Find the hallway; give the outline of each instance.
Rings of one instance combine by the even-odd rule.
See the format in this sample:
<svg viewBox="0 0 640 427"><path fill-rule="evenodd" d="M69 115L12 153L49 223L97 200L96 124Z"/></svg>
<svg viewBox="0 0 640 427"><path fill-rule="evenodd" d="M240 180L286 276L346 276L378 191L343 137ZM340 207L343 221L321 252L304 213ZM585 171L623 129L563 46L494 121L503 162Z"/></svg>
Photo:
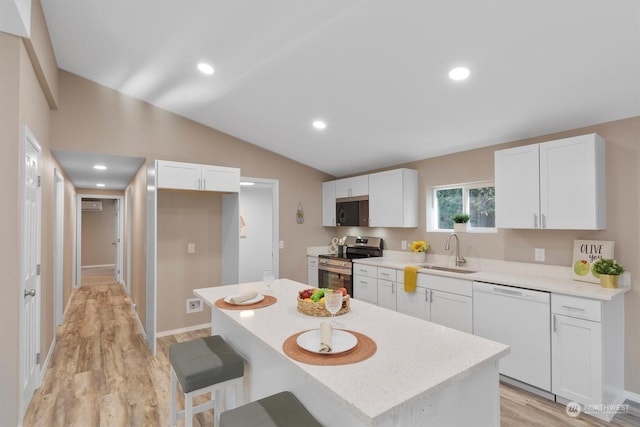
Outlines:
<svg viewBox="0 0 640 427"><path fill-rule="evenodd" d="M82 286L73 292L63 325L58 328L57 343L47 372L40 388L36 390L24 420L24 426L65 426L167 426L169 417L169 366L166 354L170 345L178 340L188 340L210 332L205 330L168 337L159 340L158 355L153 358L139 330L131 305L122 285L113 283ZM211 413L199 414L193 426L213 425Z"/></svg>

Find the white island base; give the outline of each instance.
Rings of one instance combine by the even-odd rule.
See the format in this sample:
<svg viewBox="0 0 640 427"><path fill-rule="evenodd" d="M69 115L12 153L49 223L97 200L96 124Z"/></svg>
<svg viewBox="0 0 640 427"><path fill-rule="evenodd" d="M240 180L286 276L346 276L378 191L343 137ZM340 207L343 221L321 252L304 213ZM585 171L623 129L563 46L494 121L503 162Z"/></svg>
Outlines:
<svg viewBox="0 0 640 427"><path fill-rule="evenodd" d="M282 344L290 336L303 330L317 328L322 320L297 313L295 294L307 286L281 278L273 284L271 293L279 299L273 306L252 310L222 310L213 304L220 298L253 290L266 292L262 282L194 290L195 294L212 307L212 333L223 336L247 361L244 383L245 400L253 401L284 390L290 390L322 424L330 427L369 426L500 426L500 409L498 360L509 352L507 346L407 316L359 301L351 301L351 312L337 318L344 327L367 335L377 343L377 351L373 356L359 363L337 366L308 365L291 359L283 352Z"/></svg>

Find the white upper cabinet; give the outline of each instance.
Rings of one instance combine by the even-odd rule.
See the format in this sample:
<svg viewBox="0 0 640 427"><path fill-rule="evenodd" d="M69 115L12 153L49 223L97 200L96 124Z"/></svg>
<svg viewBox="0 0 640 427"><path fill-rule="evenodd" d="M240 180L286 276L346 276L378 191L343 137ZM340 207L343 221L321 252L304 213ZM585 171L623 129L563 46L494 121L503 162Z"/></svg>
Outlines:
<svg viewBox="0 0 640 427"><path fill-rule="evenodd" d="M604 140L596 134L589 134L549 142L495 151L496 226L500 228L569 229L594 230L606 228L605 171L605 147Z"/></svg>
<svg viewBox="0 0 640 427"><path fill-rule="evenodd" d="M157 163L157 178L158 188L220 192L239 192L240 174L240 169L235 168L205 165L159 160Z"/></svg>
<svg viewBox="0 0 640 427"><path fill-rule="evenodd" d="M322 182L322 226L335 226L336 222L335 215L336 217L336 181Z"/></svg>
<svg viewBox="0 0 640 427"><path fill-rule="evenodd" d="M368 175L369 181L369 227L418 227L418 174L416 170L406 169L396 169Z"/></svg>
<svg viewBox="0 0 640 427"><path fill-rule="evenodd" d="M335 197L338 198L354 197L367 196L369 193L369 182L368 175L364 175L362 176L358 176L340 179L335 181Z"/></svg>

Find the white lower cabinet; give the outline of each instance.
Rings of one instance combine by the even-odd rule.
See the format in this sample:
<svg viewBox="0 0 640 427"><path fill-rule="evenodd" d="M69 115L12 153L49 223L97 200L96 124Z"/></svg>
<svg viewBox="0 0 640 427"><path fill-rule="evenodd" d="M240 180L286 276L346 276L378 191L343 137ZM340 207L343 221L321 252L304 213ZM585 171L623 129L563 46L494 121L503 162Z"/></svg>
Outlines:
<svg viewBox="0 0 640 427"><path fill-rule="evenodd" d="M356 299L363 300L374 304L378 304L378 290L377 267L358 263L353 264L353 297Z"/></svg>
<svg viewBox="0 0 640 427"><path fill-rule="evenodd" d="M314 256L307 256L307 272L308 276L307 279L307 284L312 287L318 287L319 280L318 275L318 257Z"/></svg>
<svg viewBox="0 0 640 427"><path fill-rule="evenodd" d="M562 399L595 407L620 404L624 401L624 297L620 295L609 301L602 301L563 295L551 295L552 308L552 392ZM610 410L599 411L595 410L589 413L608 422L616 414Z"/></svg>
<svg viewBox="0 0 640 427"><path fill-rule="evenodd" d="M388 309L396 311L397 278L397 274L396 269L381 267L377 267L378 289L378 305Z"/></svg>
<svg viewBox="0 0 640 427"><path fill-rule="evenodd" d="M431 316L431 321L435 323L465 332L473 333L473 326L472 297L464 296L446 292L430 290Z"/></svg>
<svg viewBox="0 0 640 427"><path fill-rule="evenodd" d="M472 291L472 281L420 273L418 277L418 285L415 292L405 292L403 286L399 286L397 297L397 311L442 325L470 333L473 331Z"/></svg>

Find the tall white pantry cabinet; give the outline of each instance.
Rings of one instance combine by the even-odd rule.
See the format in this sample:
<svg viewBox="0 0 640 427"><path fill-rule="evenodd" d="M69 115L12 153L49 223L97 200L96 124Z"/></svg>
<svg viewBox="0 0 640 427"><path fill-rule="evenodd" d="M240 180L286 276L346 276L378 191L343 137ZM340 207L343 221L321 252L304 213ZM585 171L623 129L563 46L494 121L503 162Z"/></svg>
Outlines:
<svg viewBox="0 0 640 427"><path fill-rule="evenodd" d="M496 151L495 160L496 224L498 228L541 229L559 229L598 230L606 228L605 155L605 142L598 134L588 134L579 136Z"/></svg>

